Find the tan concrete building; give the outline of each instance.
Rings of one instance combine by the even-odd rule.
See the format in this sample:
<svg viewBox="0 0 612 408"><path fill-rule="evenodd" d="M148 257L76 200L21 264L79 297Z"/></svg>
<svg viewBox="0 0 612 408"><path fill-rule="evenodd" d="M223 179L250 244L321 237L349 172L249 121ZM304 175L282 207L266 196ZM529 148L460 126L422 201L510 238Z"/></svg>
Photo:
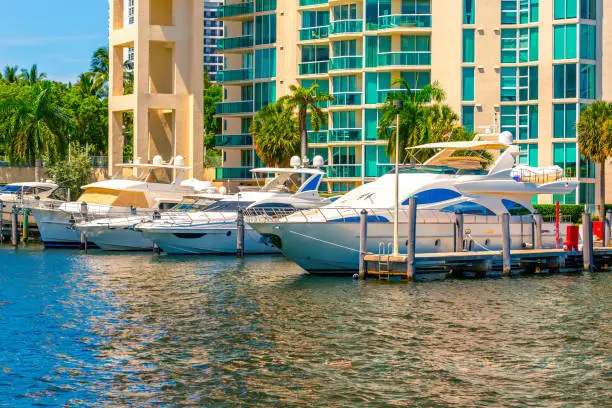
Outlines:
<svg viewBox="0 0 612 408"><path fill-rule="evenodd" d="M203 70L203 0L110 0L109 39L110 74L109 87L109 167L112 172L115 165L123 162L123 146L126 142L124 120L129 117L134 123L133 148L133 159L149 163L157 154L167 161L179 155L184 157L187 166L192 166L192 176L201 178L203 170L202 80ZM125 49L134 49L134 92L128 95L123 86Z"/></svg>
<svg viewBox="0 0 612 408"><path fill-rule="evenodd" d="M249 180L248 169L259 164L248 130L253 115L263 105L285 94L290 83L308 86L315 82L337 98L328 108L329 127L321 132L310 132L310 157L318 153L325 158L331 191L344 191L380 175L389 170L390 160L384 153L385 141L377 140L376 131L380 108L395 79L402 77L415 89L437 81L446 92L447 102L462 118L463 125L476 131L490 125L512 132L525 154L521 159L527 164L543 166L557 164L563 168L567 177L576 177L582 182L578 191L565 197L541 197L542 203L560 199L562 203L595 203L595 166L580 157L575 130L581 107L599 98L612 98L612 1L598 0L260 0L239 2L227 0L218 14L225 24L225 38L218 43L218 50L225 55L225 70L219 77L224 87L224 102L218 105L217 112L223 119L223 134L218 136L217 143L223 150L223 167L216 170L217 179Z"/></svg>

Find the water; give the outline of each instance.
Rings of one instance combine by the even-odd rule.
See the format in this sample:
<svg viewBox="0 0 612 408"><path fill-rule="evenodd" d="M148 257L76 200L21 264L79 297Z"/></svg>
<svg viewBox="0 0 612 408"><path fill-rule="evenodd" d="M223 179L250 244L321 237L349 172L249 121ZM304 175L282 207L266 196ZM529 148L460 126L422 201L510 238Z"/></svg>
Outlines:
<svg viewBox="0 0 612 408"><path fill-rule="evenodd" d="M157 257L147 254L132 255L82 254L78 252L0 249L0 406L56 406L60 405L131 406L367 406L605 406L611 399L612 274L582 274L488 280L453 280L414 284L353 281L349 278L309 276L281 257L253 257L243 261L230 257Z"/></svg>

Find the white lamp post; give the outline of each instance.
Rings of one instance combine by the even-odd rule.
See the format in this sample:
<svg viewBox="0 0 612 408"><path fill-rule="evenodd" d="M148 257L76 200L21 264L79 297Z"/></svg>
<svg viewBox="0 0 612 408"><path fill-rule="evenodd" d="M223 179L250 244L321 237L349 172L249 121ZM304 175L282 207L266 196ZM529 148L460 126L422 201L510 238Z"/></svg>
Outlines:
<svg viewBox="0 0 612 408"><path fill-rule="evenodd" d="M399 140L400 118L400 111L403 106L403 100L395 100L393 103L397 110L396 125L395 156L395 189L394 212L394 223L393 246L393 255L399 255L399 157L400 159L399 150Z"/></svg>

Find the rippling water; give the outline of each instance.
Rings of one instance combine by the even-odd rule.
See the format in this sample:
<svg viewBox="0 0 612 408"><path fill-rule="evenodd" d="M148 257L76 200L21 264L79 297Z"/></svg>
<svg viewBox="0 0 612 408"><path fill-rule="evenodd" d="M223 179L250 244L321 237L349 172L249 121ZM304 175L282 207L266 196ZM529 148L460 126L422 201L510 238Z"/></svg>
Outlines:
<svg viewBox="0 0 612 408"><path fill-rule="evenodd" d="M230 257L155 257L148 254L133 255L81 254L77 252L0 249L0 406L67 405L322 406L448 406L452 405L559 406L603 406L610 403L612 385L611 328L612 283L611 274L584 274L487 280L457 280L407 284L401 283L357 282L348 278L312 277L281 257L250 257L243 261Z"/></svg>

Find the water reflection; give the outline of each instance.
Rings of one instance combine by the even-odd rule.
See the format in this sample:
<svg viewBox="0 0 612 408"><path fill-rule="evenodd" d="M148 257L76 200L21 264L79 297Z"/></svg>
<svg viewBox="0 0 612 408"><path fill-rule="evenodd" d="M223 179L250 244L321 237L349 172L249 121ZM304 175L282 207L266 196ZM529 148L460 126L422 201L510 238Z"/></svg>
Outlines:
<svg viewBox="0 0 612 408"><path fill-rule="evenodd" d="M461 280L416 284L391 284L309 276L281 257L256 257L239 260L232 257L156 257L146 254L125 256L98 253L18 251L0 250L0 358L0 402L12 405L50 404L165 405L230 406L247 404L266 406L485 405L607 404L608 391L605 376L609 369L610 318L612 287L609 274L578 275L492 280Z"/></svg>

